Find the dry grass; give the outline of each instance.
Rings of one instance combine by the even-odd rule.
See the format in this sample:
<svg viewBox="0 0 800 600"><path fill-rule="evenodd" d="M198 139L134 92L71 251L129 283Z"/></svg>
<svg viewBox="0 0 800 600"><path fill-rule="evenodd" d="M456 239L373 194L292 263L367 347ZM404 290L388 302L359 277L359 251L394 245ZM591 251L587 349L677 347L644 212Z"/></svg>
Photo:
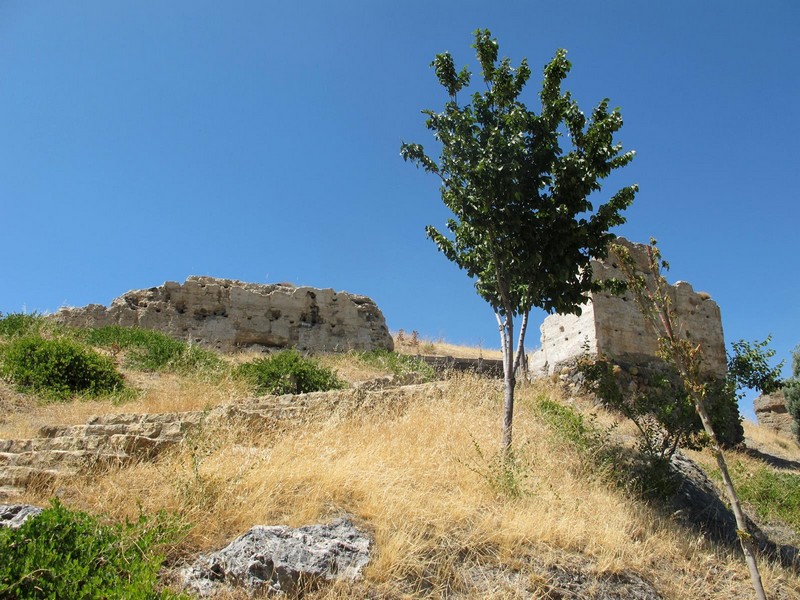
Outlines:
<svg viewBox="0 0 800 600"><path fill-rule="evenodd" d="M67 425L85 423L92 415L127 413L157 413L205 410L224 404L230 404L252 396L245 382L229 375L211 378L200 375L184 376L173 373L145 372L122 369L126 381L135 391L133 398L119 403L112 403L106 400L76 398L69 402L53 403L39 403L35 398L16 393L8 384L0 381L0 439L18 439L34 437L41 426L59 424ZM385 376L389 372L367 365L350 354L327 354L316 357L323 366L333 369L341 379L349 383ZM233 366L263 357L264 353L251 351L224 356Z"/></svg>
<svg viewBox="0 0 800 600"><path fill-rule="evenodd" d="M761 427L747 420L743 422L747 446L758 448L773 455L790 460L800 461L800 444L794 439L790 439L775 432L765 427Z"/></svg>
<svg viewBox="0 0 800 600"><path fill-rule="evenodd" d="M665 598L750 598L748 572L734 556L687 533L646 506L630 499L597 475L580 454L540 420L536 407L538 398L551 391L539 385L520 388L514 435L520 463L512 477L522 493L514 498L503 493L493 458L499 444L500 386L495 381L465 376L429 386L426 396L404 404L372 408L348 419L330 418L308 424L259 429L229 425L200 432L155 463L146 463L61 483L60 496L72 506L120 518L136 516L139 506L148 513L164 509L180 513L193 527L178 554L221 546L256 523L303 525L349 513L374 534L376 553L361 583L330 588L316 596L329 598L378 597L520 597L519 572L535 562L561 564L579 558L597 572L635 571L656 586ZM779 591L773 597L800 598L798 578L764 564L766 589ZM469 565L484 564L494 568L481 571L489 579L479 586L467 575ZM32 491L28 500L41 504L51 490Z"/></svg>

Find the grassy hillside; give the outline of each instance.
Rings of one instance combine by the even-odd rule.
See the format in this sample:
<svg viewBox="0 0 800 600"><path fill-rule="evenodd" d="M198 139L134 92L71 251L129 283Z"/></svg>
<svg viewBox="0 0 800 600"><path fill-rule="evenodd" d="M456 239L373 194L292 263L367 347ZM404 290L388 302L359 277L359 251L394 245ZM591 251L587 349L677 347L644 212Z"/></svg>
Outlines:
<svg viewBox="0 0 800 600"><path fill-rule="evenodd" d="M520 386L515 424L515 462L505 467L498 460L502 392L499 381L454 373L445 380L425 383L408 399L345 415L335 411L312 422L285 422L278 426L229 424L201 429L154 461L105 470L29 489L21 500L44 506L56 494L64 504L117 522L165 510L176 514L189 527L184 537L166 549L168 563L175 564L195 552L221 547L254 524L304 525L348 513L373 534L377 551L361 582L317 591L318 598L561 598L597 596L570 596L568 581L594 577L599 583L640 577L666 598L752 598L747 571L736 554L679 525L655 502L644 502L619 470L621 464L614 458L622 447L630 447L634 428L580 398L566 398L555 384L544 383ZM0 422L0 438L28 437L42 424L82 423L92 414L112 412L159 412L202 409L242 401L251 394L246 382L231 375L231 369L143 371L126 366L123 350L97 347L116 361L133 393L123 398L76 399L57 404L39 402L36 395L18 393L6 382L0 389L4 412ZM391 365L353 354L321 357L321 362L350 382L391 374ZM750 512L798 545L797 507L760 511L776 499L750 496ZM800 577L778 566L762 560L762 573L770 598L800 598ZM749 425L746 434L763 453L799 461L800 448ZM742 483L778 470L747 453L732 454ZM250 354L219 359L231 366L251 360ZM765 492L766 496L795 491L797 472L788 487ZM692 456L712 470L710 456L694 452Z"/></svg>

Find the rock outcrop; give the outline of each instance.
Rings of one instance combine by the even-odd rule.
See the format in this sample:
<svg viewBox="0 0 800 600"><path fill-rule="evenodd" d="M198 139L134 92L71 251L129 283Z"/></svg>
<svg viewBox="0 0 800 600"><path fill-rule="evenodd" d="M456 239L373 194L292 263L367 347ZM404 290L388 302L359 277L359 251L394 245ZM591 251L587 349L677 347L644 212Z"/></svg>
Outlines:
<svg viewBox="0 0 800 600"><path fill-rule="evenodd" d="M296 528L281 526L256 526L219 551L199 557L195 563L181 570L179 576L185 588L200 596L212 595L222 588L241 587L254 594L287 594L293 597L318 586L325 581L338 580L352 581L357 579L370 558L371 538L359 529L345 516L325 525L312 525Z"/></svg>
<svg viewBox="0 0 800 600"><path fill-rule="evenodd" d="M558 373L563 365L572 363L586 353L593 355L602 354L615 362L646 363L655 358L658 347L657 335L643 318L635 301L629 292L619 297L609 292L593 293L579 315L551 315L546 318L541 327L541 348L529 356L529 370L533 375ZM678 282L669 289L682 327L680 334L701 345L704 358L704 368L709 374L724 376L726 369L726 354L719 306L706 294L695 292L691 285L685 282ZM596 280L603 281L612 278L625 279L618 265L619 259L611 252L606 260L592 262L593 275ZM617 242L628 248L640 272L648 277L646 246L618 238Z"/></svg>
<svg viewBox="0 0 800 600"><path fill-rule="evenodd" d="M763 394L757 397L754 402L754 409L759 425L770 428L777 433L783 436L794 440L796 437L793 430L794 420L788 412L785 402L784 395L782 389L770 394Z"/></svg>
<svg viewBox="0 0 800 600"><path fill-rule="evenodd" d="M111 325L135 326L161 331L178 339L200 343L225 351L246 347L279 348L295 347L302 351L333 351L393 349L393 342L386 325L384 317L374 301L367 297L333 290L291 286L286 284L259 284L209 277L192 276L183 283L166 282L162 286L128 292L113 301L109 307L94 304L81 308L62 308L53 316L57 321L71 326L92 327Z"/></svg>

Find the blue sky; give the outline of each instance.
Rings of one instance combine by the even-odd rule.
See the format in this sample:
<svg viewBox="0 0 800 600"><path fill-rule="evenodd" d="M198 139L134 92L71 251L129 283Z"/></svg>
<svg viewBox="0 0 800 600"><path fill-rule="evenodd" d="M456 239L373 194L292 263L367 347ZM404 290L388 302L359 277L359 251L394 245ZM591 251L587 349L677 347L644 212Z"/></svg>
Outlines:
<svg viewBox="0 0 800 600"><path fill-rule="evenodd" d="M441 108L446 98L428 65L436 53L449 50L458 64L476 66L471 44L475 28L489 28L513 63L526 56L535 72L527 94L534 107L541 69L559 47L567 48L573 69L565 84L587 113L604 96L621 109L626 123L618 138L639 156L608 185L638 183L641 191L617 233L642 242L655 235L672 267L670 280L683 279L712 294L721 307L727 341L761 339L771 332L778 358L787 358L800 340L797 257L800 88L800 5L793 1L661 2L272 2L137 1L27 2L0 2L0 311L52 311L63 305L106 304L121 293L199 274L262 282L287 281L371 295L384 310L390 329L418 330L423 336L498 348L495 320L463 272L447 261L424 236L425 224L443 225L448 213L439 199L437 181L399 158L401 140L432 144L419 110Z"/></svg>

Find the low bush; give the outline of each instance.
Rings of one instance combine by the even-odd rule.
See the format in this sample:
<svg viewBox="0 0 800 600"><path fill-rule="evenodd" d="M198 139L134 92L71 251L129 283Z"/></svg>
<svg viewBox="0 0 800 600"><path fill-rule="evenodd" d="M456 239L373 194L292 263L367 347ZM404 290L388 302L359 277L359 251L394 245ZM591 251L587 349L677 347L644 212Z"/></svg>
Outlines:
<svg viewBox="0 0 800 600"><path fill-rule="evenodd" d="M111 326L82 330L78 334L87 344L126 351L125 365L133 369L149 371L161 371L194 372L202 370L214 371L222 368L223 362L216 353L211 350L177 340L161 332L133 327Z"/></svg>
<svg viewBox="0 0 800 600"><path fill-rule="evenodd" d="M38 517L28 519L19 529L0 528L0 597L24 600L59 598L95 598L128 600L175 599L182 597L165 590L157 591L157 575L164 558L159 551L167 544L177 541L182 529L174 520L162 514L152 519L143 517L132 523L105 525L92 515L67 509L55 499Z"/></svg>
<svg viewBox="0 0 800 600"><path fill-rule="evenodd" d="M574 447L582 454L592 454L597 452L606 445L607 435L585 419L579 412L569 407L547 398L541 398L536 406L537 413L557 436Z"/></svg>
<svg viewBox="0 0 800 600"><path fill-rule="evenodd" d="M297 350L286 350L239 366L236 370L236 374L250 382L254 389L255 393L270 394L293 394L340 389L346 386L333 371L320 365L315 360L302 356Z"/></svg>
<svg viewBox="0 0 800 600"><path fill-rule="evenodd" d="M95 396L110 394L121 391L124 387L123 379L110 358L103 356L73 340L65 338L47 339L35 336L27 336L14 339L0 350L0 376L16 385L21 391L37 393L49 399L62 400L76 394Z"/></svg>
<svg viewBox="0 0 800 600"><path fill-rule="evenodd" d="M381 349L371 351L356 353L361 361L370 366L380 369L385 369L398 376L414 373L419 375L423 381L433 381L435 374L433 368L420 358L408 355L399 354L395 352Z"/></svg>

